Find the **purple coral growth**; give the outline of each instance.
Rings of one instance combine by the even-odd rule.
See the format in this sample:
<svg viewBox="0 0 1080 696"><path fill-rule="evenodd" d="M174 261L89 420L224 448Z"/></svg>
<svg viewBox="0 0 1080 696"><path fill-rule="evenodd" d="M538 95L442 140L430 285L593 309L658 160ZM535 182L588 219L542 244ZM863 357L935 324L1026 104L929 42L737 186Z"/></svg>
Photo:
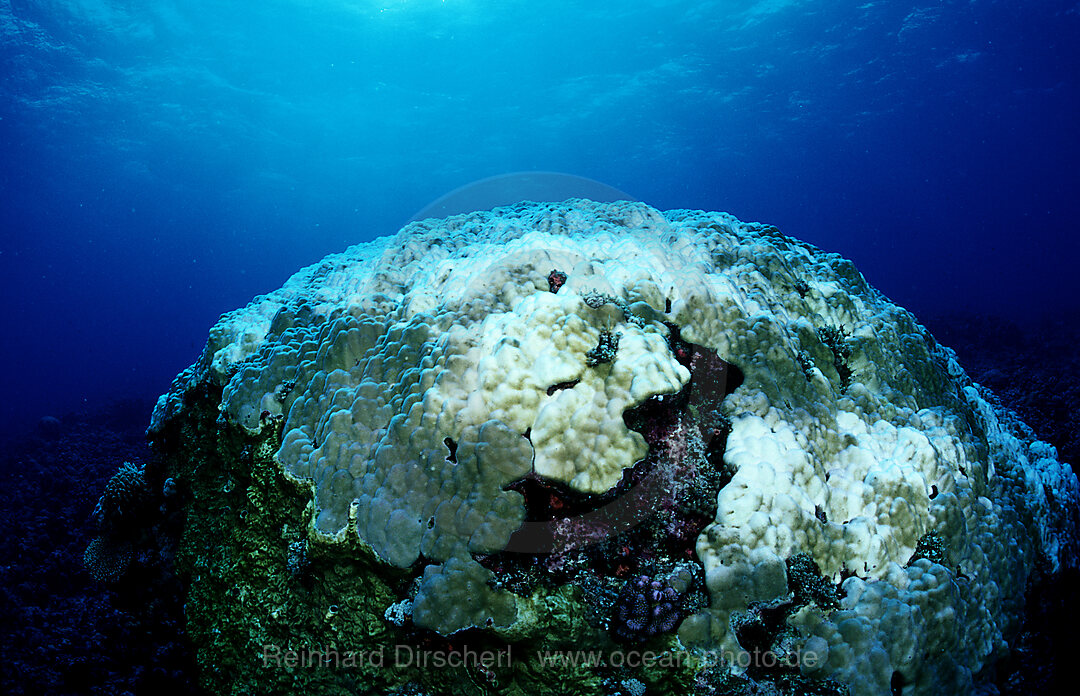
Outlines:
<svg viewBox="0 0 1080 696"><path fill-rule="evenodd" d="M609 628L613 638L622 643L640 642L657 635L674 630L683 616L684 595L689 586L689 573L683 569L666 578L651 578L647 575L640 575L627 581L616 600Z"/></svg>
<svg viewBox="0 0 1080 696"><path fill-rule="evenodd" d="M566 281L568 277L567 274L556 269L554 269L548 274L547 279L549 286L549 291L556 294Z"/></svg>

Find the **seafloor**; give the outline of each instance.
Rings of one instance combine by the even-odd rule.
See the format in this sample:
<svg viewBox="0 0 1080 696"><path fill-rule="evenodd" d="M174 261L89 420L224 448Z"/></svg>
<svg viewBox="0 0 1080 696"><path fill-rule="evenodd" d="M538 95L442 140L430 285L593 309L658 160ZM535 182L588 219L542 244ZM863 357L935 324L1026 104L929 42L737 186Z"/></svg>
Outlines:
<svg viewBox="0 0 1080 696"><path fill-rule="evenodd" d="M154 550L142 552L119 582L105 589L83 568L83 553L93 533L88 521L105 484L123 461L143 462L151 455L142 437L153 405L151 401L132 400L90 404L80 413L43 417L36 430L0 444L0 486L5 493L0 518L0 623L0 692L7 694L199 694L192 655L184 640L183 590L171 571L171 555L179 530L162 524ZM954 348L972 379L988 387L1043 439L1058 447L1063 462L1080 463L1080 353L1080 324L1063 319L1025 326L982 316L957 314L921 318L940 343ZM1030 587L1027 616L1009 658L997 664L993 674L982 675L982 694L1063 693L1070 680L1069 643L1059 641L1078 626L1078 602L1072 591L1080 578L1065 574L1054 582Z"/></svg>

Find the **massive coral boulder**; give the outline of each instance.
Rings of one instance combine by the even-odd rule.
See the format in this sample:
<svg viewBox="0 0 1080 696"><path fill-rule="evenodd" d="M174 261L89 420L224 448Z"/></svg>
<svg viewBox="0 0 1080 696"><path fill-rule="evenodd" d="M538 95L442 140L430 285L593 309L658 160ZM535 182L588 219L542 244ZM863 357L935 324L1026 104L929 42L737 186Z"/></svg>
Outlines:
<svg viewBox="0 0 1080 696"><path fill-rule="evenodd" d="M620 689L712 693L767 680L782 689L849 690L852 694L965 692L1008 650L1032 579L1076 564L1077 479L1053 451L991 401L915 318L870 287L850 262L761 225L743 223L726 214L574 200L557 204L529 204L410 224L394 236L359 245L301 271L278 290L220 318L202 355L159 401L149 432L187 494L189 514L181 561L189 580L189 626L212 690L375 692L390 690L614 693ZM514 660L458 663L450 671L424 669L414 650L466 655L469 649L518 650ZM303 655L328 648L350 652L363 664L304 669ZM600 666L566 662L568 648L608 650ZM637 640L667 661L626 658Z"/></svg>

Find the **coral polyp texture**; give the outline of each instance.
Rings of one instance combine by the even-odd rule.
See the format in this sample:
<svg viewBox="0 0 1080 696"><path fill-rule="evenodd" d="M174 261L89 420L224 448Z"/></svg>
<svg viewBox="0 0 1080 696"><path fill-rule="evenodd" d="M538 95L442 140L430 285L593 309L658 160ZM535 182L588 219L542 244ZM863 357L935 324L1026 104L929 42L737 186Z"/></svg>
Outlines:
<svg viewBox="0 0 1080 696"><path fill-rule="evenodd" d="M199 360L181 375L156 407L149 433L191 502L183 554L190 581L189 622L212 690L226 692L230 683L298 691L362 683L373 689L530 692L605 693L619 680L636 679L651 693L717 693L771 681L778 690L846 689L855 695L970 691L1008 651L1033 577L1076 565L1077 479L1052 449L991 401L912 315L871 288L850 262L760 224L745 224L726 214L573 200L562 203L528 204L410 224L392 237L358 245L297 273L283 287L218 320ZM360 670L267 670L265 645L310 649L331 644L375 651L380 645L520 647L513 665L474 665L436 674L405 663ZM640 643L658 654L695 657L664 664L562 665L559 681L546 676L531 648L624 650ZM579 521L600 509L625 512L630 524L604 526L611 516ZM526 530L551 529L562 545L531 544ZM779 658L758 665L762 649ZM729 371L742 381L715 383Z"/></svg>

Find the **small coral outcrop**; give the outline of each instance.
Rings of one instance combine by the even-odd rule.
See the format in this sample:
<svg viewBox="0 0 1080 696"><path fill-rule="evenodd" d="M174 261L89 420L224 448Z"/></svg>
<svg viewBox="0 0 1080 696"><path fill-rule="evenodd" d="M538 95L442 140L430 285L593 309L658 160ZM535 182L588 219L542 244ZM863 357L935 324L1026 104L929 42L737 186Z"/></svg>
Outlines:
<svg viewBox="0 0 1080 696"><path fill-rule="evenodd" d="M654 636L669 632L676 628L684 615L684 595L690 587L693 579L691 572L684 568L680 568L665 577L638 576L627 581L617 598L609 628L616 640L625 643L642 642Z"/></svg>
<svg viewBox="0 0 1080 696"><path fill-rule="evenodd" d="M94 520L104 528L115 528L134 520L143 509L149 496L149 491L143 467L130 462L124 462L110 479L92 514Z"/></svg>
<svg viewBox="0 0 1080 696"><path fill-rule="evenodd" d="M151 496L143 467L131 462L124 462L108 482L91 515L91 522L97 529L98 535L91 540L84 553L84 565L95 579L106 584L116 582L124 575L134 555L133 542L139 534L140 517L144 516Z"/></svg>

